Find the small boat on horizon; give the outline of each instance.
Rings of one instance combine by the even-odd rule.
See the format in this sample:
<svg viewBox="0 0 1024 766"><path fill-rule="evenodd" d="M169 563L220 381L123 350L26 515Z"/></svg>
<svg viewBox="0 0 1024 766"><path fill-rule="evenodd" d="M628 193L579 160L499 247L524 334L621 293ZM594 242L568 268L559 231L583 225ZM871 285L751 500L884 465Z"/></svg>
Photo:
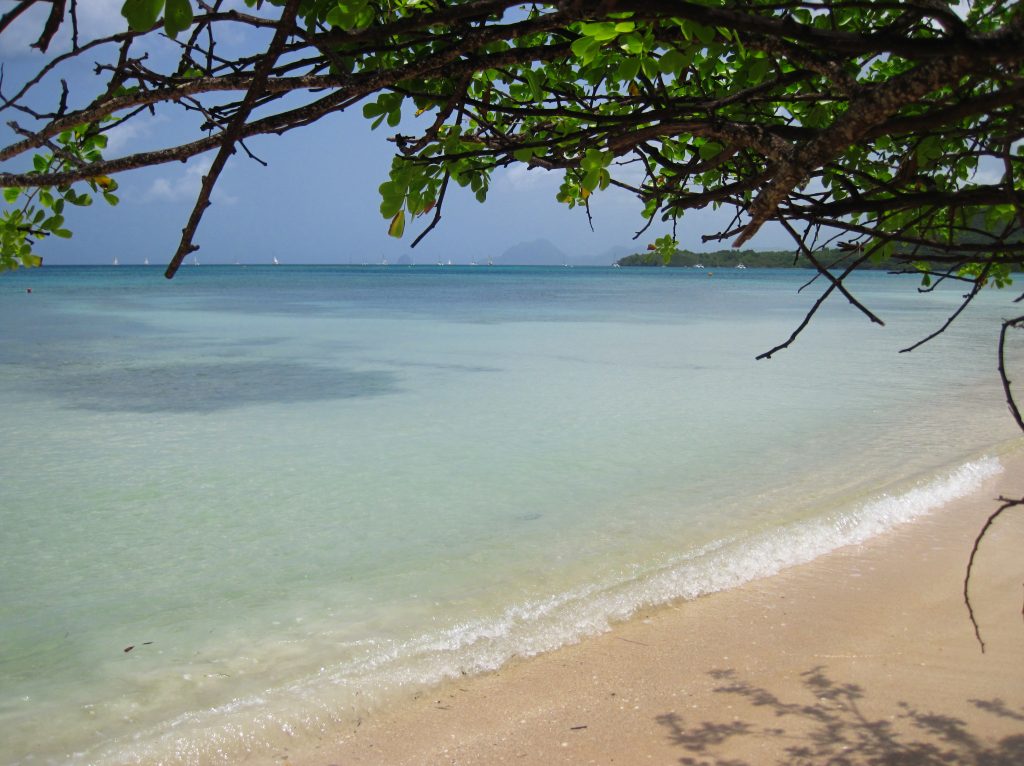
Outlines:
<svg viewBox="0 0 1024 766"><path fill-rule="evenodd" d="M276 256L272 256L272 265L280 265L280 263Z"/></svg>
<svg viewBox="0 0 1024 766"><path fill-rule="evenodd" d="M115 255L114 259L113 257L112 266L118 266L119 264L118 259Z"/></svg>

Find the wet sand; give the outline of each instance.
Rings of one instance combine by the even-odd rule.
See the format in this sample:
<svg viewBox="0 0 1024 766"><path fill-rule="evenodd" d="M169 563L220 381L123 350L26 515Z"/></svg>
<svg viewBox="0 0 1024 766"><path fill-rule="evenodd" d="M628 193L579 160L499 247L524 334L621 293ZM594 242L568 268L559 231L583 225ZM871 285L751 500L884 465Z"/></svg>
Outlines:
<svg viewBox="0 0 1024 766"><path fill-rule="evenodd" d="M1024 454L1003 458L1004 473L987 481L978 493L863 545L847 547L808 564L742 587L644 613L607 633L552 653L518 662L492 674L455 681L276 752L264 762L302 764L716 764L720 766L775 764L981 764L997 766L1024 764L1024 508L1007 512L983 542L971 590L986 649L982 654L962 601L962 579L972 541L1001 495L1024 498Z"/></svg>

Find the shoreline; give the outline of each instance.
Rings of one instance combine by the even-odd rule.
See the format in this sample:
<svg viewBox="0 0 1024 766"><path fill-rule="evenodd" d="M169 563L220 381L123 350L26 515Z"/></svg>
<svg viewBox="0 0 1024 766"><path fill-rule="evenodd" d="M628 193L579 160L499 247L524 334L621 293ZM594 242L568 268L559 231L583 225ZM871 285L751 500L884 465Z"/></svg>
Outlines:
<svg viewBox="0 0 1024 766"><path fill-rule="evenodd" d="M917 758L917 763L963 762L1018 763L1024 756L1024 635L1019 542L1024 534L1024 513L1006 513L983 542L972 583L972 598L987 648L982 655L962 601L962 574L975 536L1001 495L1024 497L1024 454L1018 449L999 455L1005 470L984 482L978 491L866 542L845 547L775 575L725 591L641 612L605 633L549 653L514 662L493 673L452 681L408 696L348 724L338 724L314 737L305 735L272 752L252 753L245 763L361 764L538 763L817 763L842 758L855 765Z"/></svg>

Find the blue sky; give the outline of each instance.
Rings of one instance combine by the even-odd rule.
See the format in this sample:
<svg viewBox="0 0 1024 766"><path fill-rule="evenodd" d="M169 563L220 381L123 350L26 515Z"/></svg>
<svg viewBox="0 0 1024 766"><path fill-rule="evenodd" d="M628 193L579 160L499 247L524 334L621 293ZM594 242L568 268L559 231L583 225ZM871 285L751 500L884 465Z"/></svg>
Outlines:
<svg viewBox="0 0 1024 766"><path fill-rule="evenodd" d="M561 174L518 167L496 171L487 203L479 204L468 190L451 188L441 224L413 251L409 246L424 224L414 221L400 241L387 236L387 222L379 215L377 186L387 177L393 146L385 139L397 130L383 126L374 132L359 108L285 135L256 138L249 147L270 166L264 167L239 152L230 160L197 235L198 257L205 263L269 263L274 256L284 263L334 263L394 261L406 254L416 262L486 260L523 241L547 239L572 257L596 255L618 245L638 251L671 228L660 222L634 243L632 236L643 224L638 201L620 190L610 189L592 198L593 232L582 209L571 210L554 201ZM116 256L121 263L167 262L175 250L211 154L193 160L119 175L121 205L111 209L101 202L66 216L75 236L69 241L51 238L38 247L47 264L108 263ZM107 157L154 146L159 142L197 136L196 123L175 110L161 110L156 116L134 122L113 136ZM7 76L4 91L9 93L18 75L36 69L43 57L26 47L35 36L39 21L28 17L9 29L0 45ZM699 237L729 222L727 212L697 211L688 215L677 230L681 246L696 250L719 249L702 245ZM100 34L121 29L120 0L89 0L79 11L84 31ZM784 235L767 229L750 246L753 250L788 247ZM80 68L60 75L94 92L98 86L90 71ZM154 56L172 54L169 42Z"/></svg>

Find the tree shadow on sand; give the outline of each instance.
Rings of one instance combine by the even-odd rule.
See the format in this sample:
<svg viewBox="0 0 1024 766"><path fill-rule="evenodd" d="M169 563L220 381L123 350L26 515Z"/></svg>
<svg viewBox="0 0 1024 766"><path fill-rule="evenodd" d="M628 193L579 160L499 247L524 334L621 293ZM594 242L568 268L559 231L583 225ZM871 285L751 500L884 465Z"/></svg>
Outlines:
<svg viewBox="0 0 1024 766"><path fill-rule="evenodd" d="M766 689L741 680L733 670L713 670L710 675L723 683L714 692L737 697L752 707L764 709L773 716L772 726L740 720L689 724L676 712L660 716L655 720L668 730L671 742L691 753L678 761L689 766L758 766L771 762L791 766L933 766L956 764L980 766L1021 766L1024 762L1024 731L996 740L982 738L970 731L964 720L933 712L924 712L902 701L892 717L874 718L864 711L865 690L858 685L838 683L830 678L822 666L804 672L802 684L815 700L811 705L785 701ZM749 738L748 746L771 754L771 758L748 761L716 755L721 747L740 738ZM969 701L981 712L1005 719L1024 722L1024 710L1015 710L999 699L973 700Z"/></svg>

